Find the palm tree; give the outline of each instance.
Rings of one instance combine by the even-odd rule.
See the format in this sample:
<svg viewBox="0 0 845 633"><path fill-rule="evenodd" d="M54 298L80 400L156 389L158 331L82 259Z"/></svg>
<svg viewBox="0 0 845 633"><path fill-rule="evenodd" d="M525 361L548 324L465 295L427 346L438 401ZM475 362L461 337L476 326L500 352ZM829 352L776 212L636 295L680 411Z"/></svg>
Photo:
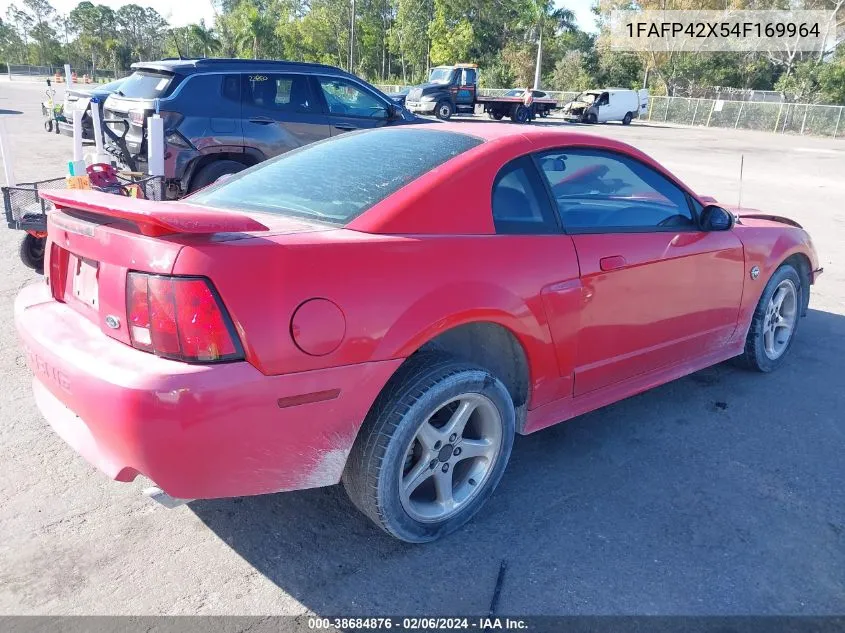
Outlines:
<svg viewBox="0 0 845 633"><path fill-rule="evenodd" d="M537 56L533 89L538 90L540 86L542 59L543 31L550 26L555 34L573 30L577 27L574 12L568 9L555 7L553 0L535 0L530 5L526 21L531 25L529 33L537 38Z"/></svg>
<svg viewBox="0 0 845 633"><path fill-rule="evenodd" d="M203 52L203 56L207 57L211 54L218 52L221 48L221 44L213 29L206 26L204 19L201 19L199 23L190 26L192 38L199 46Z"/></svg>
<svg viewBox="0 0 845 633"><path fill-rule="evenodd" d="M251 49L253 59L258 59L261 51L262 43L273 37L273 25L262 14L258 7L252 1L242 0L236 7L233 13L235 30L234 39L239 49Z"/></svg>

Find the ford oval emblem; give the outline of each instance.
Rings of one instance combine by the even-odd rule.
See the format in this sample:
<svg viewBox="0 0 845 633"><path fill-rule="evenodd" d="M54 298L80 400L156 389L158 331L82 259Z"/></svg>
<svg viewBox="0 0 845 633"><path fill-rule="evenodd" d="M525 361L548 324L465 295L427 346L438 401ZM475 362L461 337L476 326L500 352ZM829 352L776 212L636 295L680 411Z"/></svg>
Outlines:
<svg viewBox="0 0 845 633"><path fill-rule="evenodd" d="M112 329L118 329L120 326L120 322L119 318L113 315L107 315L105 318L105 322L108 327Z"/></svg>

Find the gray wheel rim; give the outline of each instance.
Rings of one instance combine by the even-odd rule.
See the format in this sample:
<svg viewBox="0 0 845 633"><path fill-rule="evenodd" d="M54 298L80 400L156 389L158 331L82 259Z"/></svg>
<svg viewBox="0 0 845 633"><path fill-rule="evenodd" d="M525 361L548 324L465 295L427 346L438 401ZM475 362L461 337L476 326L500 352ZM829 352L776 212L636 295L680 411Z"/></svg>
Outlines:
<svg viewBox="0 0 845 633"><path fill-rule="evenodd" d="M443 521L456 514L470 503L484 487L499 456L503 436L501 415L492 401L481 393L466 393L451 399L440 406L421 424L406 451L400 470L399 494L403 508L414 520L427 523Z"/></svg>
<svg viewBox="0 0 845 633"><path fill-rule="evenodd" d="M444 118L448 117L450 113L450 108L449 106L444 104L440 106L439 111L440 116Z"/></svg>
<svg viewBox="0 0 845 633"><path fill-rule="evenodd" d="M786 351L795 328L798 312L798 295L796 287L792 280L786 279L779 283L772 296L766 309L763 326L763 345L766 356L771 360L776 360Z"/></svg>

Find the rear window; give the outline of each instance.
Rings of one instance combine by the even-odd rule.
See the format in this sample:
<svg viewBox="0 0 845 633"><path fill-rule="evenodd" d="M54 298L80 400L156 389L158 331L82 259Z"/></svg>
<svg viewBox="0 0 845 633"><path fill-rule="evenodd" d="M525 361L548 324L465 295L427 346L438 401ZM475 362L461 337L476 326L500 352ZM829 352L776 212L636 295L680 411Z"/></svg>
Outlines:
<svg viewBox="0 0 845 633"><path fill-rule="evenodd" d="M223 182L207 188L188 198L187 202L218 208L265 212L306 218L336 224L345 224L391 194L435 167L482 143L481 139L454 132L424 129L383 128L376 130L347 134L293 151L244 171Z"/></svg>
<svg viewBox="0 0 845 633"><path fill-rule="evenodd" d="M119 93L123 96L130 98L137 98L148 99L159 98L163 96L173 80L173 75L149 71L136 71L125 80L119 89Z"/></svg>

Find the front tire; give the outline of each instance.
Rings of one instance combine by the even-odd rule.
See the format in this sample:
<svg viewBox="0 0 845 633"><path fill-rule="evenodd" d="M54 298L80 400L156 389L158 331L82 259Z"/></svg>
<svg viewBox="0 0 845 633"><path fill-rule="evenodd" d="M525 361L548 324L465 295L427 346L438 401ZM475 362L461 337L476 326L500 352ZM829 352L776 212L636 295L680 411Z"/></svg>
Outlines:
<svg viewBox="0 0 845 633"><path fill-rule="evenodd" d="M454 111L454 108L451 102L447 100L442 100L437 103L435 110L436 117L441 120L448 121L451 117Z"/></svg>
<svg viewBox="0 0 845 633"><path fill-rule="evenodd" d="M585 121L588 124L595 124L598 122L596 114L592 113L591 113L586 116Z"/></svg>
<svg viewBox="0 0 845 633"><path fill-rule="evenodd" d="M342 481L352 502L379 527L400 540L416 543L430 542L458 529L474 516L498 485L510 456L515 432L515 411L510 395L502 382L484 368L454 359L446 354L422 352L409 359L385 387L368 415L349 457Z"/></svg>
<svg viewBox="0 0 845 633"><path fill-rule="evenodd" d="M803 288L800 275L791 264L783 264L774 273L765 287L754 313L747 337L743 354L736 359L746 368L766 373L778 368L784 362L788 352L792 345L799 322L803 303L803 293L810 290Z"/></svg>

